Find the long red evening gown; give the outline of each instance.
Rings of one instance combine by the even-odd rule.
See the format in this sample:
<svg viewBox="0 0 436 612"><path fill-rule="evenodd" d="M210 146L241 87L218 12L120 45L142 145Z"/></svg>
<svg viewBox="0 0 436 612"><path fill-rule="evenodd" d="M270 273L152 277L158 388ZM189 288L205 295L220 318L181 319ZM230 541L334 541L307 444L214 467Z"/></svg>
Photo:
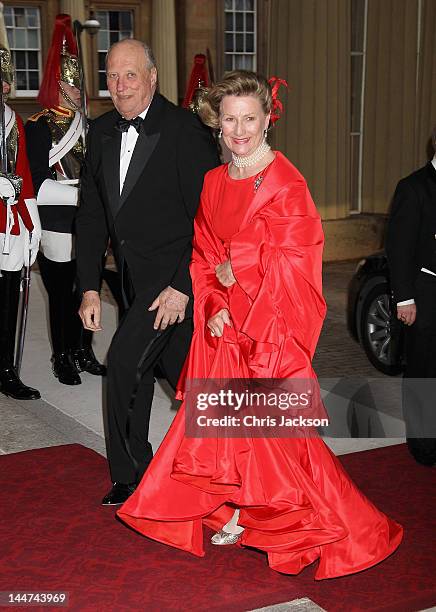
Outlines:
<svg viewBox="0 0 436 612"><path fill-rule="evenodd" d="M270 568L294 575L318 559L316 579L332 578L363 570L383 560L395 550L402 538L402 527L380 512L359 490L344 471L339 461L321 439L259 438L186 438L183 404L137 489L117 513L121 519L146 536L203 557L203 524L218 530L240 508L239 524L245 528L241 543L267 552ZM199 212L196 217L193 259L191 266L194 292L194 336L181 381L199 378L249 377L262 378L315 378L311 363L325 313L321 284L323 235L320 220L303 177L282 154L276 152L276 157L254 186L254 178L240 181L230 179L226 164L206 174ZM207 320L224 306L230 310L233 327L226 326L223 338L212 338L206 327ZM215 278L215 266L230 257L237 284L227 290Z"/></svg>

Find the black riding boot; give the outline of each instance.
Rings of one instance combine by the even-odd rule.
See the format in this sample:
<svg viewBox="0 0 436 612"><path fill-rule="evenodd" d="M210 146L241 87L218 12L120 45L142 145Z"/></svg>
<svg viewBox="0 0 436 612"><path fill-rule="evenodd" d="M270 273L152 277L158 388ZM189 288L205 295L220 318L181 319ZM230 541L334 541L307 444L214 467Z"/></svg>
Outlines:
<svg viewBox="0 0 436 612"><path fill-rule="evenodd" d="M106 376L106 367L99 363L92 348L92 341L93 333L82 328L81 333L81 344L79 348L73 349L72 354L77 368L79 372L86 372L98 376Z"/></svg>
<svg viewBox="0 0 436 612"><path fill-rule="evenodd" d="M62 383L68 385L76 385L81 384L79 373L72 355L72 349L77 347L77 341L72 340L80 336L80 320L76 310L76 301L74 293L76 270L75 261L65 262L53 262L39 252L38 257L39 268L44 286L47 292L49 301L49 314L51 339L53 354L51 358L54 376Z"/></svg>
<svg viewBox="0 0 436 612"><path fill-rule="evenodd" d="M14 355L16 330L19 299L19 294L21 271L12 272L6 271L2 271L0 281L0 390L4 395L9 396L15 399L23 400L40 399L40 394L36 389L26 386L20 379L14 366Z"/></svg>

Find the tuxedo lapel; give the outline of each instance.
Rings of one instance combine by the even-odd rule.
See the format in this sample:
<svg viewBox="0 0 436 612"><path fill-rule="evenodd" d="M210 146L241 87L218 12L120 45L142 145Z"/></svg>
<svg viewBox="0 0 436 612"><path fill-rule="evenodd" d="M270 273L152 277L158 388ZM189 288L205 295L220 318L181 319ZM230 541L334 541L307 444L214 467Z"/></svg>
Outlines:
<svg viewBox="0 0 436 612"><path fill-rule="evenodd" d="M120 207L123 205L143 171L159 140L160 134L158 133L147 135L142 127L135 146L126 177L120 199Z"/></svg>
<svg viewBox="0 0 436 612"><path fill-rule="evenodd" d="M155 94L141 128L129 166L121 195L119 182L120 166L120 154L122 134L116 127L116 122L120 117L119 113L115 113L113 126L102 136L102 148L103 172L107 188L109 204L114 218L128 197L145 168L160 138L160 129L165 107L165 99L160 94Z"/></svg>
<svg viewBox="0 0 436 612"><path fill-rule="evenodd" d="M103 170L105 182L107 188L108 200L114 218L120 207L120 190L119 186L120 160L121 133L113 127L110 132L103 134L102 141L102 150Z"/></svg>
<svg viewBox="0 0 436 612"><path fill-rule="evenodd" d="M136 183L143 172L159 140L165 105L165 100L161 95L156 93L153 98L141 128L127 173L120 199L120 207L124 204Z"/></svg>
<svg viewBox="0 0 436 612"><path fill-rule="evenodd" d="M436 170L431 161L429 161L427 165L428 175L428 176L432 183L433 188L435 187L436 181Z"/></svg>

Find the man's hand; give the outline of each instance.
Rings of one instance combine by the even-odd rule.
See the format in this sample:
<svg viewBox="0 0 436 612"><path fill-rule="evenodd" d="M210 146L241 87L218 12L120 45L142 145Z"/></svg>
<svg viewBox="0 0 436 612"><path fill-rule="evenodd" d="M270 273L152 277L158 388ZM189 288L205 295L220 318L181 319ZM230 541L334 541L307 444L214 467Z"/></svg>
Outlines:
<svg viewBox="0 0 436 612"><path fill-rule="evenodd" d="M153 326L155 330L165 330L168 325L172 325L177 322L180 323L185 319L185 310L189 300L188 296L170 286L169 286L161 292L148 309L150 311L157 310L155 321Z"/></svg>
<svg viewBox="0 0 436 612"><path fill-rule="evenodd" d="M84 328L93 332L102 330L101 324L101 300L98 292L91 290L84 292L79 311L79 315L82 321Z"/></svg>
<svg viewBox="0 0 436 612"><path fill-rule="evenodd" d="M407 325L411 325L415 322L417 309L416 308L416 304L411 304L407 305L397 306L397 318L401 321Z"/></svg>
<svg viewBox="0 0 436 612"><path fill-rule="evenodd" d="M236 280L233 273L230 260L226 260L225 262L215 267L216 276L219 282L225 287L229 287L236 283Z"/></svg>
<svg viewBox="0 0 436 612"><path fill-rule="evenodd" d="M231 323L229 311L226 309L222 309L215 315L208 320L207 325L210 331L212 337L221 337L223 334L225 324L231 327Z"/></svg>

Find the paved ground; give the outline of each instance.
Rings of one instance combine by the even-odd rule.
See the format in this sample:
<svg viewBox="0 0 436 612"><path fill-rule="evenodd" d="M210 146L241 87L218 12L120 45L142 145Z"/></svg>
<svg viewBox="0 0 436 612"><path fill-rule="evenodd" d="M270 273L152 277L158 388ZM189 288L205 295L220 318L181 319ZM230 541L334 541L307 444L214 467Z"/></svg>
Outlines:
<svg viewBox="0 0 436 612"><path fill-rule="evenodd" d="M346 306L348 285L356 267L357 261L324 263L323 282L324 293L328 308L327 316L318 345L313 364L318 377L342 377L349 376L372 377L384 376L374 368L367 359L362 349L349 335L346 329Z"/></svg>
<svg viewBox="0 0 436 612"><path fill-rule="evenodd" d="M100 453L105 454L104 429L105 400L104 381L86 374L82 376L82 385L75 387L60 385L50 372L50 349L47 330L45 293L38 274L34 273L31 292L30 314L22 374L23 380L41 390L42 399L34 402L19 402L6 398L0 394L0 417L2 421L0 432L0 454L51 445L74 442L82 443ZM353 376L380 376L388 383L390 379L378 373L367 360L360 346L351 339L346 329L345 316L347 287L355 267L355 262L327 263L324 268L324 291L328 306L327 316L314 361L314 368L322 381L327 377L334 379ZM156 448L171 423L174 413L168 389L158 386L153 406L151 428L153 444ZM109 292L106 287L103 292L104 302L103 318L104 332L95 336L95 351L103 361L116 324L116 308ZM334 440L330 445L336 453L349 452L379 445L388 441L380 441L376 432L373 440ZM336 409L342 397L332 396L330 404ZM398 400L393 396L392 415L398 407ZM349 413L349 403L343 409L343 413ZM342 396L342 387L337 393Z"/></svg>
<svg viewBox="0 0 436 612"><path fill-rule="evenodd" d="M49 362L50 350L47 335L44 294L38 274L34 274L27 345L23 365L23 379L41 389L43 399L32 402L19 402L6 398L0 394L0 453L10 453L32 448L77 442L92 448L101 454L105 454L104 429L104 382L89 375L82 375L82 385L74 388L68 388L58 383L51 374ZM324 268L324 291L328 307L328 312L314 361L314 368L320 378L358 377L379 377L386 383L391 380L376 371L367 360L361 348L349 336L345 326L346 291L357 262L327 263ZM159 386L156 391L156 407L153 403L151 430L155 434L154 445L159 443L174 415L167 391ZM115 325L116 312L112 298L105 288L104 293L104 318L105 332L96 338L96 354L103 359ZM355 451L400 441L396 438L390 441L377 438L327 441L336 453ZM270 607L264 609L272 612L290 610L301 612L321 610L307 598ZM102 483L102 494L108 483Z"/></svg>

